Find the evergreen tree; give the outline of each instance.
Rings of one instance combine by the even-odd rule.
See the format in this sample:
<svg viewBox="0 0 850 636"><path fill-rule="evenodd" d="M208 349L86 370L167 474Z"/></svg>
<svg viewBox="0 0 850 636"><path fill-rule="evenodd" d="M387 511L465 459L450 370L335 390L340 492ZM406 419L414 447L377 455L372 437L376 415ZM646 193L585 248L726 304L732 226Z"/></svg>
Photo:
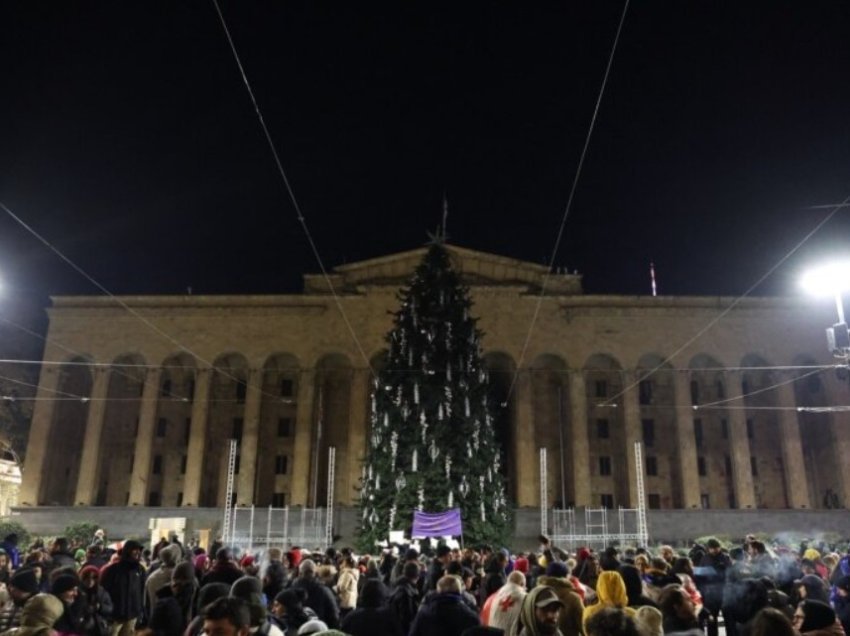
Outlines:
<svg viewBox="0 0 850 636"><path fill-rule="evenodd" d="M500 468L500 454L495 439L488 390L488 374L482 363L480 340L482 335L470 313L472 304L468 292L452 268L447 251L438 239L433 243L413 275L408 288L399 293L401 308L394 314L394 326L387 336L388 350L385 369L378 373L371 399L371 436L361 482L361 540L363 549L372 549L375 543L387 539L389 530L410 530L414 508L433 513L457 507L461 510L465 538L472 542L498 542L504 540L508 524L508 510Z"/></svg>

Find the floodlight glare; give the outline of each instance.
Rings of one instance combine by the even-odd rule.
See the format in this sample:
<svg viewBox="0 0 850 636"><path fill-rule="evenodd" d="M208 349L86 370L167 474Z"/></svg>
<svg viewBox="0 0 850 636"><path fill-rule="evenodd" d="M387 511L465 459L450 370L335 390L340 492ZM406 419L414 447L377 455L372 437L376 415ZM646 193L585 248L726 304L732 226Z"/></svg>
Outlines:
<svg viewBox="0 0 850 636"><path fill-rule="evenodd" d="M838 261L814 268L804 273L800 281L802 288L811 294L819 296L839 296L845 292L850 291L850 261Z"/></svg>

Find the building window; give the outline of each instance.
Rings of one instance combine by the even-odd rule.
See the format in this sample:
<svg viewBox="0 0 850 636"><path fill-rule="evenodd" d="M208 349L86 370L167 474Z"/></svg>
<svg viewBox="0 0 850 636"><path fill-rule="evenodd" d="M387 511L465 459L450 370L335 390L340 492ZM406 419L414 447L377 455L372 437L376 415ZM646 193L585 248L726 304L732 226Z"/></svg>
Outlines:
<svg viewBox="0 0 850 636"><path fill-rule="evenodd" d="M282 508L286 506L286 494L282 492L274 492L272 498L272 507L277 508Z"/></svg>
<svg viewBox="0 0 850 636"><path fill-rule="evenodd" d="M705 456L699 456L697 465L698 469L698 475L702 477L706 476L707 474Z"/></svg>
<svg viewBox="0 0 850 636"><path fill-rule="evenodd" d="M652 381L647 379L648 380L641 380L639 383L639 403L642 405L650 405L652 402L652 390L653 388Z"/></svg>
<svg viewBox="0 0 850 636"><path fill-rule="evenodd" d="M608 393L608 385L606 380L595 380L595 398L603 398L607 397Z"/></svg>
<svg viewBox="0 0 850 636"><path fill-rule="evenodd" d="M139 419L138 416L135 420L134 424L134 428L133 435L134 438L138 436L139 428Z"/></svg>
<svg viewBox="0 0 850 636"><path fill-rule="evenodd" d="M195 379L189 379L187 383L186 394L187 394L187 398L190 403L193 402L195 391Z"/></svg>
<svg viewBox="0 0 850 636"><path fill-rule="evenodd" d="M244 380L239 380L236 384L236 400L237 404L244 404L246 396L247 390L247 385Z"/></svg>
<svg viewBox="0 0 850 636"><path fill-rule="evenodd" d="M176 506L178 507L182 506L183 502L183 492L179 492L177 493Z"/></svg>
<svg viewBox="0 0 850 636"><path fill-rule="evenodd" d="M244 420L243 418L233 418L232 425L232 438L241 441L243 432Z"/></svg>
<svg viewBox="0 0 850 636"><path fill-rule="evenodd" d="M602 476L611 476L611 458L607 456L600 456L599 459L599 474Z"/></svg>
<svg viewBox="0 0 850 636"><path fill-rule="evenodd" d="M180 470L180 474L184 474L186 473L187 465L187 456L182 454L181 459Z"/></svg>
<svg viewBox="0 0 850 636"><path fill-rule="evenodd" d="M613 509L614 505L614 496L611 494L601 494L600 499L601 507L609 509Z"/></svg>
<svg viewBox="0 0 850 636"><path fill-rule="evenodd" d="M661 499L660 494L656 493L649 493L647 496L648 509L661 509Z"/></svg>
<svg viewBox="0 0 850 636"><path fill-rule="evenodd" d="M693 420L694 428L694 433L696 445L699 447L703 445L703 428L701 419L698 418Z"/></svg>
<svg viewBox="0 0 850 636"><path fill-rule="evenodd" d="M751 471L753 476L758 476L758 466L757 461L755 456L751 456L750 459L751 467Z"/></svg>
<svg viewBox="0 0 850 636"><path fill-rule="evenodd" d="M749 384L748 380L744 379L741 384L742 388L742 394L746 396L749 392L750 394Z"/></svg>
<svg viewBox="0 0 850 636"><path fill-rule="evenodd" d="M184 423L184 445L188 446L190 440L191 430L191 417L186 417Z"/></svg>
<svg viewBox="0 0 850 636"><path fill-rule="evenodd" d="M277 437L290 437L291 433L291 418L279 418L278 423Z"/></svg>
<svg viewBox="0 0 850 636"><path fill-rule="evenodd" d="M288 459L286 455L278 455L275 459L275 475L283 475L287 473L288 463Z"/></svg>
<svg viewBox="0 0 850 636"><path fill-rule="evenodd" d="M728 477L731 477L733 472L731 459L729 455L726 455L724 459L725 472Z"/></svg>
<svg viewBox="0 0 850 636"><path fill-rule="evenodd" d="M157 475L162 473L162 455L155 455L153 461L152 474Z"/></svg>
<svg viewBox="0 0 850 636"><path fill-rule="evenodd" d="M722 381L718 379L716 382L716 393L718 399L725 399L726 396L725 391L725 387Z"/></svg>
<svg viewBox="0 0 850 636"><path fill-rule="evenodd" d="M157 438L163 438L166 436L167 424L167 418L159 418L157 423L156 434Z"/></svg>
<svg viewBox="0 0 850 636"><path fill-rule="evenodd" d="M821 378L817 375L810 375L806 380L806 385L808 392L813 393L820 393L822 386Z"/></svg>
<svg viewBox="0 0 850 636"><path fill-rule="evenodd" d="M706 493L702 493L700 497L700 501L702 509L710 509L710 499L709 494Z"/></svg>
<svg viewBox="0 0 850 636"><path fill-rule="evenodd" d="M721 419L721 432L723 440L728 439L729 434L728 427L728 423L726 419Z"/></svg>
<svg viewBox="0 0 850 636"><path fill-rule="evenodd" d="M657 458L653 456L646 456L646 474L649 476L657 476L658 472L657 463Z"/></svg>
<svg viewBox="0 0 850 636"><path fill-rule="evenodd" d="M752 418L748 418L746 421L747 438L752 440L754 437L754 421Z"/></svg>
<svg viewBox="0 0 850 636"><path fill-rule="evenodd" d="M292 379L282 379L280 386L280 393L281 397L293 397L294 393L294 384Z"/></svg>
<svg viewBox="0 0 850 636"><path fill-rule="evenodd" d="M597 438L602 439L609 439L609 423L607 419L597 419L596 424Z"/></svg>
<svg viewBox="0 0 850 636"><path fill-rule="evenodd" d="M644 443L647 447L651 447L654 445L655 435L654 419L642 419L642 427L643 439Z"/></svg>
<svg viewBox="0 0 850 636"><path fill-rule="evenodd" d="M690 389L691 403L696 406L699 402L699 384L697 380L691 380L690 385Z"/></svg>
<svg viewBox="0 0 850 636"><path fill-rule="evenodd" d="M162 383L160 393L160 397L171 397L172 391L172 383L170 379L165 379Z"/></svg>
<svg viewBox="0 0 850 636"><path fill-rule="evenodd" d="M237 474L240 472L241 459L241 455L238 454L235 456L234 473Z"/></svg>
<svg viewBox="0 0 850 636"><path fill-rule="evenodd" d="M152 507L157 507L161 506L161 500L160 493L156 491L153 491L149 493L148 501L148 505Z"/></svg>

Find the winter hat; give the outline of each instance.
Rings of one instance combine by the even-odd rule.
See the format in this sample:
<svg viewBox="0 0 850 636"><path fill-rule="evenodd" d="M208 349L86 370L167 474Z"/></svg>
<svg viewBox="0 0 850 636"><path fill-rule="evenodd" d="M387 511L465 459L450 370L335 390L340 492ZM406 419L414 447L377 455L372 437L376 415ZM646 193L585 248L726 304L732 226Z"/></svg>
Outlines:
<svg viewBox="0 0 850 636"><path fill-rule="evenodd" d="M523 573L526 574L528 573L529 565L528 559L524 557L520 557L515 560L514 569Z"/></svg>
<svg viewBox="0 0 850 636"><path fill-rule="evenodd" d="M209 583L200 588L196 598L196 607L198 611L220 598L228 596L229 588L226 583Z"/></svg>
<svg viewBox="0 0 850 636"><path fill-rule="evenodd" d="M262 598L262 589L260 581L256 577L248 576L243 576L233 583L230 592L231 597L243 599L248 603L252 626L259 626L266 620L267 610Z"/></svg>
<svg viewBox="0 0 850 636"><path fill-rule="evenodd" d="M79 584L79 580L76 576L68 574L62 574L55 579L52 584L50 589L50 593L56 596L58 596L75 588Z"/></svg>
<svg viewBox="0 0 850 636"><path fill-rule="evenodd" d="M850 576L841 576L837 579L835 583L835 587L846 591L850 592Z"/></svg>
<svg viewBox="0 0 850 636"><path fill-rule="evenodd" d="M253 565L255 561L254 557L250 555L247 555L242 558L240 562L240 566L244 568L249 567Z"/></svg>
<svg viewBox="0 0 850 636"><path fill-rule="evenodd" d="M131 539L124 542L122 546L122 555L127 555L134 550L143 550L143 546L140 542Z"/></svg>
<svg viewBox="0 0 850 636"><path fill-rule="evenodd" d="M587 559L591 554L590 550L587 548L583 547L578 549L577 554L577 558L579 561Z"/></svg>
<svg viewBox="0 0 850 636"><path fill-rule="evenodd" d="M800 633L805 633L810 631L823 629L833 625L836 621L836 613L829 604L821 601L807 599L801 602L802 609L805 617L802 624L799 628Z"/></svg>
<svg viewBox="0 0 850 636"><path fill-rule="evenodd" d="M99 581L99 570L96 566L92 565L87 565L82 568L79 573L80 578L84 577L89 573L93 572L97 576Z"/></svg>
<svg viewBox="0 0 850 636"><path fill-rule="evenodd" d="M195 570L191 562L187 561L183 561L174 568L171 579L172 584L177 583L192 583L196 582Z"/></svg>
<svg viewBox="0 0 850 636"><path fill-rule="evenodd" d="M171 544L159 550L159 558L164 567L173 567L181 554L180 547L175 544Z"/></svg>
<svg viewBox="0 0 850 636"><path fill-rule="evenodd" d="M317 633L326 631L328 628L327 624L319 619L313 618L304 623L297 631L298 636Z"/></svg>
<svg viewBox="0 0 850 636"><path fill-rule="evenodd" d="M30 568L21 568L11 578L8 584L28 594L36 594L39 590L39 584L34 570Z"/></svg>
<svg viewBox="0 0 850 636"><path fill-rule="evenodd" d="M568 574L567 570L567 566L562 562L558 561L554 561L549 564L546 570L546 575L551 577L562 578L566 578Z"/></svg>
<svg viewBox="0 0 850 636"><path fill-rule="evenodd" d="M61 617L64 612L64 605L61 600L51 594L37 594L27 601L21 613L21 627L52 629L54 623Z"/></svg>
<svg viewBox="0 0 850 636"><path fill-rule="evenodd" d="M79 561L80 562L84 560L85 560L86 553L85 550L84 550L80 548L75 551L74 557L75 561Z"/></svg>
<svg viewBox="0 0 850 636"><path fill-rule="evenodd" d="M812 548L808 548L803 554L801 558L815 561L821 558L820 553L816 549Z"/></svg>
<svg viewBox="0 0 850 636"><path fill-rule="evenodd" d="M662 622L663 616L661 611L651 606L642 606L637 609L635 619L640 632L644 636L663 636L664 632L662 626Z"/></svg>

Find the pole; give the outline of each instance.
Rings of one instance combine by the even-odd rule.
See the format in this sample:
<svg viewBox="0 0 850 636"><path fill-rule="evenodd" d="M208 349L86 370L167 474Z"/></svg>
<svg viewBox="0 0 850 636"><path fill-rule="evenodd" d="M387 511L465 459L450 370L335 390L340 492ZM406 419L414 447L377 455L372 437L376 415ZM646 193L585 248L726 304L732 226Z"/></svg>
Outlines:
<svg viewBox="0 0 850 636"><path fill-rule="evenodd" d="M836 303L837 312L838 312L839 323L844 323L845 319L842 298L840 293L836 293L835 299Z"/></svg>
<svg viewBox="0 0 850 636"><path fill-rule="evenodd" d="M564 440L563 424L562 393L562 387L559 383L558 388L558 425L559 435L560 457L561 497L561 508L566 507L565 467Z"/></svg>

